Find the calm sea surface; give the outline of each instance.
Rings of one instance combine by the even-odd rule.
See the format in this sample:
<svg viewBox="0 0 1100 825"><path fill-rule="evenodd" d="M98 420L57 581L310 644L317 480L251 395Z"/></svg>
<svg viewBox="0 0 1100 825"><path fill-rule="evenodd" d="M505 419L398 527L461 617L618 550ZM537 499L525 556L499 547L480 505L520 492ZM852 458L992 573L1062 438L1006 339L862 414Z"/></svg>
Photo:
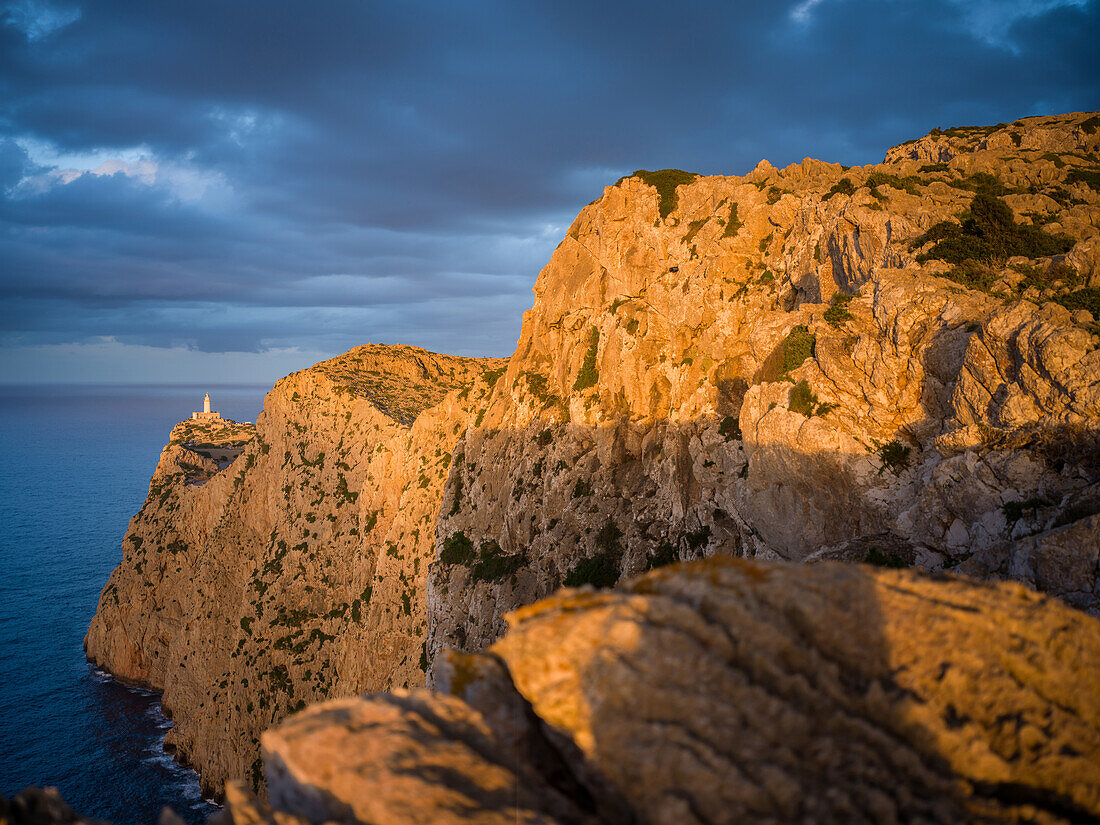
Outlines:
<svg viewBox="0 0 1100 825"><path fill-rule="evenodd" d="M82 640L110 571L122 560L120 543L130 517L140 508L159 455L173 425L201 406L203 392L210 390L214 408L228 418L255 421L268 386L199 387L70 386L0 387L0 793L10 796L27 785L55 785L79 813L125 825L152 825L166 804L190 823L200 823L216 809L201 798L197 774L174 763L160 748L164 733L172 724L161 714L157 694L122 686L85 662Z"/></svg>

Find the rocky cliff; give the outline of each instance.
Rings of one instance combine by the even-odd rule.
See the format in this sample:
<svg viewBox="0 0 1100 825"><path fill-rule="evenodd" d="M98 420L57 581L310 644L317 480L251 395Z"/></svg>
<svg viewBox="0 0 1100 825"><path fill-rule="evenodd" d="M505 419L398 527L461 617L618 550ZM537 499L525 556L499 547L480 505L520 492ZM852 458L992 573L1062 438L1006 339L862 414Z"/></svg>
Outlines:
<svg viewBox="0 0 1100 825"><path fill-rule="evenodd" d="M1017 584L994 584L836 563L811 566L715 558L655 571L608 592L566 591L511 615L509 633L482 655L447 654L436 664L442 693L415 691L332 701L309 709L262 736L271 808L234 787L223 821L296 823L643 823L677 825L712 823L1095 823L1100 815L1100 622Z"/></svg>
<svg viewBox="0 0 1100 825"><path fill-rule="evenodd" d="M405 347L363 347L280 381L267 398L252 441L223 469L189 430L175 433L124 543L124 559L105 589L85 644L90 658L121 677L158 687L177 722L168 743L201 769L208 789L241 775L260 787L260 731L311 701L450 678L440 652L480 649L502 636L505 613L567 586L607 586L646 570L707 555L816 562L843 560L1014 579L1087 611L1100 612L1100 236L1100 115L1078 114L940 131L891 150L880 165L850 168L808 159L779 171L763 161L745 177L703 177L674 170L636 173L615 183L581 212L537 281L515 353L508 362L451 358Z"/></svg>
<svg viewBox="0 0 1100 825"><path fill-rule="evenodd" d="M435 520L454 442L474 420L482 399L504 362L443 356L410 347L367 346L282 379L270 392L254 428L181 422L161 456L142 510L132 519L123 543L124 558L105 587L84 644L90 660L121 678L164 690L163 703L176 722L165 743L202 772L204 788L216 792L228 777L248 777L259 785L259 733L294 710L323 698L424 683L425 575L434 550Z"/></svg>
<svg viewBox="0 0 1100 825"><path fill-rule="evenodd" d="M481 648L504 632L503 613L568 585L603 585L667 562L714 554L792 560L839 558L1019 580L1096 612L1100 508L1100 116L1078 114L940 131L890 150L882 164L851 168L809 159L778 171L764 160L746 177L702 177L674 170L635 173L610 186L578 216L535 284L535 300L506 373L494 388L484 420L461 437L447 483L429 584L429 651Z"/></svg>

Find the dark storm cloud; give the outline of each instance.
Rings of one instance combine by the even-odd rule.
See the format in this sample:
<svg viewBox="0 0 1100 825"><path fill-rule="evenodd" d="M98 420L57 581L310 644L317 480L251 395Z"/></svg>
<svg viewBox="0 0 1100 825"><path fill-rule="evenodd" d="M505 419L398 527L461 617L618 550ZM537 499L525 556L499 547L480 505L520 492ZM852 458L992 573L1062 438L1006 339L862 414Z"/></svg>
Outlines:
<svg viewBox="0 0 1100 825"><path fill-rule="evenodd" d="M809 155L851 164L878 161L889 146L938 126L1007 121L1019 116L1100 107L1100 12L1087 0L824 0L796 3L390 3L148 3L15 0L0 13L0 343L10 347L110 339L135 345L188 346L212 352L294 347L332 353L366 340L405 341L448 351L508 354L535 277L578 209L621 175L638 168L683 167L707 173L745 173L763 156L780 166Z"/></svg>

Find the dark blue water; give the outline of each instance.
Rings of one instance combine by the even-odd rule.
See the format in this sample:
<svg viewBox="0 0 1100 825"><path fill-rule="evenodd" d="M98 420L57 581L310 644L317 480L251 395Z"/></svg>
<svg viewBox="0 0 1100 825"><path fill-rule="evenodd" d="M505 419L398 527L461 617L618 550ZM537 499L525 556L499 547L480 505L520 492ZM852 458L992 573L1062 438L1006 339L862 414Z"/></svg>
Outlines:
<svg viewBox="0 0 1100 825"><path fill-rule="evenodd" d="M216 808L201 798L197 774L174 763L160 748L169 723L161 713L157 694L125 687L92 668L85 660L81 642L109 573L122 559L120 543L130 517L140 508L158 457L173 425L201 406L202 393L210 390L214 409L237 420L256 420L267 386L153 387L46 387L0 387L0 793L10 796L27 785L55 785L78 812L124 825L152 825L166 804L190 823L203 822Z"/></svg>

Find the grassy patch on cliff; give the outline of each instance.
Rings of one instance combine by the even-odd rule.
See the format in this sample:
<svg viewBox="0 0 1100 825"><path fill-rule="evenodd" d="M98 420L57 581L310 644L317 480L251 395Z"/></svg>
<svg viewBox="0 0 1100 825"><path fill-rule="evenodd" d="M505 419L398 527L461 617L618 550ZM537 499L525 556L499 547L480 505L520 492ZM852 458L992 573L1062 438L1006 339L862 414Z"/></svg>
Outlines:
<svg viewBox="0 0 1100 825"><path fill-rule="evenodd" d="M580 370L573 386L574 391L582 391L595 385L598 381L599 375L596 363L600 336L598 328L593 326L590 332L590 343Z"/></svg>
<svg viewBox="0 0 1100 825"><path fill-rule="evenodd" d="M638 177L646 184L655 188L658 194L658 207L661 219L665 219L676 207L678 203L677 188L681 185L691 183L700 175L677 169L665 169L656 171L638 170L628 177Z"/></svg>
<svg viewBox="0 0 1100 825"><path fill-rule="evenodd" d="M1093 288L1089 287L1077 290L1066 295L1057 297L1053 300L1072 311L1085 309L1092 314L1095 320L1100 321L1100 288Z"/></svg>
<svg viewBox="0 0 1100 825"><path fill-rule="evenodd" d="M742 227L743 225L738 216L738 206L737 202L731 202L729 215L722 238L734 237Z"/></svg>
<svg viewBox="0 0 1100 825"><path fill-rule="evenodd" d="M440 561L444 564L450 565L457 564L468 565L475 559L472 542L462 531L453 534L446 539L440 553Z"/></svg>
<svg viewBox="0 0 1100 825"><path fill-rule="evenodd" d="M527 563L526 556L522 553L511 555L506 554L495 540L491 540L481 543L477 560L472 566L470 575L473 581L498 581L512 576Z"/></svg>
<svg viewBox="0 0 1100 825"><path fill-rule="evenodd" d="M832 297L830 306L824 314L824 320L831 326L835 328L839 328L843 322L849 320L853 317L848 309L848 305L856 296L838 293Z"/></svg>
<svg viewBox="0 0 1100 825"><path fill-rule="evenodd" d="M959 222L945 221L936 224L911 244L912 250L933 242L931 249L918 255L916 259L920 262L936 259L952 264L970 266L957 278L969 287L974 279L974 263L999 266L1013 256L1033 258L1067 252L1074 243L1068 236L1050 234L1035 226L1017 223L1011 209L997 196L981 192L973 198L969 210L961 215Z"/></svg>
<svg viewBox="0 0 1100 825"><path fill-rule="evenodd" d="M809 417L825 415L834 408L833 404L821 403L807 381L803 379L792 387L788 395L788 409L809 418Z"/></svg>
<svg viewBox="0 0 1100 825"><path fill-rule="evenodd" d="M619 578L622 552L619 542L623 534L614 521L609 519L597 535L596 542L598 552L593 556L581 559L573 566L565 578L563 584L569 587L579 587L585 585L591 585L598 588L611 588Z"/></svg>
<svg viewBox="0 0 1100 825"><path fill-rule="evenodd" d="M821 197L824 202L837 195L851 196L857 190L850 178L844 177L834 184L826 194Z"/></svg>

